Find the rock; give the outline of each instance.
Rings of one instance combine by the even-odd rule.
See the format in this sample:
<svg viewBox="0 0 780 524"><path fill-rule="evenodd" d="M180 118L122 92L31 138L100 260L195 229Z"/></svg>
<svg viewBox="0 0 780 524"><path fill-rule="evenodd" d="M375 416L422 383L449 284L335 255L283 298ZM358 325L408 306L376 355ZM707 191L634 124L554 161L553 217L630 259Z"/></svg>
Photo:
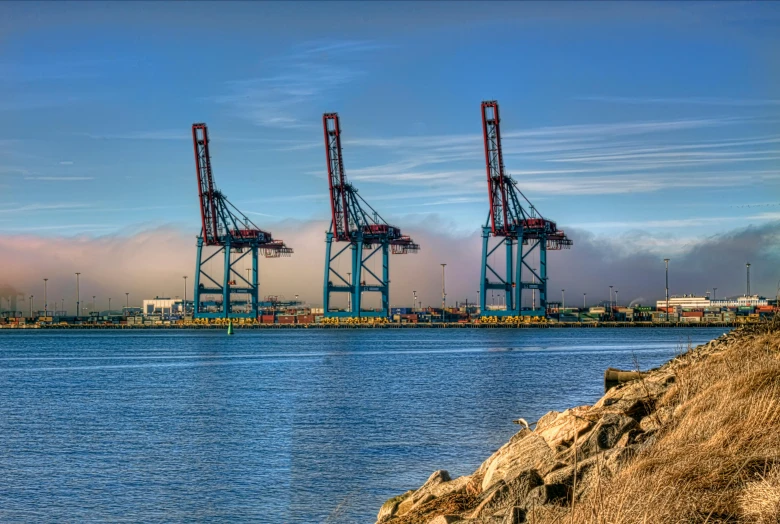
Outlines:
<svg viewBox="0 0 780 524"><path fill-rule="evenodd" d="M623 435L639 427L636 421L632 418L626 415L615 413L606 413L598 422L582 444L578 444L578 451L582 459L592 456L605 450L612 449Z"/></svg>
<svg viewBox="0 0 780 524"><path fill-rule="evenodd" d="M477 507L471 515L471 518L481 518L487 515L491 515L497 511L516 505L522 505L530 492L537 487L543 485L543 480L536 470L531 469L524 471L517 475L507 480L503 479L492 485L483 495L480 502Z"/></svg>
<svg viewBox="0 0 780 524"><path fill-rule="evenodd" d="M583 493L587 492L590 480L597 468L597 461L600 457L594 456L577 463L576 470L573 465L556 471L544 478L544 484L548 486L553 490L557 492L568 492L570 501L572 494L579 499ZM576 491L575 488L575 470L576 472Z"/></svg>
<svg viewBox="0 0 780 524"><path fill-rule="evenodd" d="M439 515L427 523L430 524L449 524L458 522L463 521L461 517L454 515Z"/></svg>
<svg viewBox="0 0 780 524"><path fill-rule="evenodd" d="M537 469L537 466L543 466L545 470L550 469L549 463L554 462L554 453L543 438L531 433L521 439L509 443L503 447L489 460L490 464L484 474L481 487L483 491L487 489L500 480L510 480L522 472L533 469Z"/></svg>
<svg viewBox="0 0 780 524"><path fill-rule="evenodd" d="M673 412L673 408L665 406L658 409L653 413L646 416L640 420L639 428L646 432L651 432L659 429L671 420Z"/></svg>
<svg viewBox="0 0 780 524"><path fill-rule="evenodd" d="M418 489L409 493L397 506L393 515L400 516L412 511L418 510L422 506L433 500L456 492L465 490L472 478L471 476L463 476L451 481L449 474L446 470L438 470L432 474L424 484Z"/></svg>
<svg viewBox="0 0 780 524"><path fill-rule="evenodd" d="M544 420L550 413L541 419L534 434L544 439L550 448L555 449L559 446L567 446L574 438L575 434L579 436L590 429L594 423L587 417L590 406L581 406L579 407L570 409L558 414L552 419Z"/></svg>
<svg viewBox="0 0 780 524"><path fill-rule="evenodd" d="M410 490L405 493L387 500L381 507L377 516L377 523L381 523L393 517L397 512L399 504L413 494L413 490Z"/></svg>
<svg viewBox="0 0 780 524"><path fill-rule="evenodd" d="M503 454L513 445L533 432L529 429L524 428L510 438L510 440L495 452L486 460L483 462L474 474L474 476L483 476L493 461Z"/></svg>
<svg viewBox="0 0 780 524"><path fill-rule="evenodd" d="M601 412L623 413L638 420L653 411L655 403L668 389L669 379L674 375L670 372L649 375L642 379L622 384L611 389L593 406L594 411Z"/></svg>
<svg viewBox="0 0 780 524"><path fill-rule="evenodd" d="M526 507L530 508L534 506L539 506L547 504L553 504L564 505L569 499L571 495L571 491L569 487L562 484L547 484L538 486L530 491L526 498Z"/></svg>
<svg viewBox="0 0 780 524"><path fill-rule="evenodd" d="M528 521L526 519L527 513L524 507L519 506L509 507L504 518L502 524L522 524Z"/></svg>

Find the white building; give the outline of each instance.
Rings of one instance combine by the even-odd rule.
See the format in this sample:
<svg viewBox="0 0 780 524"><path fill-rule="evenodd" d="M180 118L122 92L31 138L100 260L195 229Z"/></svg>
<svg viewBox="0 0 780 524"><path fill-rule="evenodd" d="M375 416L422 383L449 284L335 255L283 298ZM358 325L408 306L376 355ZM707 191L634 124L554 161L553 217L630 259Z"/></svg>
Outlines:
<svg viewBox="0 0 780 524"><path fill-rule="evenodd" d="M674 296L669 297L668 306L674 308L695 309L702 309L711 307L711 301L708 297L704 297L689 295L683 295L682 297ZM666 299L657 301L656 308L665 308L667 304Z"/></svg>
<svg viewBox="0 0 780 524"><path fill-rule="evenodd" d="M768 305L768 301L765 297L761 297L758 295L754 295L750 296L744 296L738 297L735 301L734 299L714 300L712 302L715 307L737 307L760 306L764 306Z"/></svg>
<svg viewBox="0 0 780 524"><path fill-rule="evenodd" d="M761 306L768 305L768 300L764 297L758 295L746 296L742 296L735 299L724 299L712 300L708 297L703 297L691 295L683 295L682 297L674 296L669 298L668 306L673 308L694 309L716 308L729 307L736 307ZM665 299L663 300L657 300L656 308L665 308L667 303Z"/></svg>
<svg viewBox="0 0 780 524"><path fill-rule="evenodd" d="M182 300L178 299L156 297L153 299L145 299L142 303L142 315L151 315L156 314L167 315L178 314L182 313Z"/></svg>

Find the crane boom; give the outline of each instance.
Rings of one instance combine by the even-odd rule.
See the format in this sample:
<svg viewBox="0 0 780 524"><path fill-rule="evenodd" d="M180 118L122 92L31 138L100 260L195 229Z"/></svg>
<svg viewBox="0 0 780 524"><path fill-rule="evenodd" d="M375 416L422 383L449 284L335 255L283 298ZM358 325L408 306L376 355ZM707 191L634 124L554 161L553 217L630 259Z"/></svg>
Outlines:
<svg viewBox="0 0 780 524"><path fill-rule="evenodd" d="M208 130L205 123L197 123L192 125L193 142L200 203L203 236L206 245L215 245L218 241L217 212L214 194L215 190L213 180L209 148Z"/></svg>
<svg viewBox="0 0 780 524"><path fill-rule="evenodd" d="M338 113L325 113L323 117L323 124L328 172L332 220L335 240L342 241L349 239L349 210L347 201L346 178L342 154L340 125Z"/></svg>

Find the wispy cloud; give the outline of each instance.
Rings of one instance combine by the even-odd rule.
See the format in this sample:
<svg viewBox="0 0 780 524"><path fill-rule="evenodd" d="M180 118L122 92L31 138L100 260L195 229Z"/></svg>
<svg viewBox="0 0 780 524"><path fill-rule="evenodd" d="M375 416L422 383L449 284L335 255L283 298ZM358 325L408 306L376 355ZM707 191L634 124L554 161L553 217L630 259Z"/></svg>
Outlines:
<svg viewBox="0 0 780 524"><path fill-rule="evenodd" d="M729 98L713 97L631 97L609 96L581 96L574 98L578 100L628 104L684 104L699 105L722 106L740 106L747 107L770 106L780 106L780 99Z"/></svg>
<svg viewBox="0 0 780 524"><path fill-rule="evenodd" d="M67 166L72 165L75 163L72 161L61 161L60 160L59 165Z"/></svg>
<svg viewBox="0 0 780 524"><path fill-rule="evenodd" d="M227 83L228 94L213 97L214 101L232 108L236 115L249 120L258 126L274 128L313 128L317 125L300 119L301 110L310 102L323 99L325 94L340 86L348 84L363 75L363 71L354 65L354 60L345 60L346 56L371 51L380 47L375 43L363 41L323 41L304 44L295 48L275 63L277 70L267 75Z"/></svg>
<svg viewBox="0 0 780 524"><path fill-rule="evenodd" d="M79 203L59 203L49 204L36 203L13 207L0 207L0 213L21 213L33 211L58 210L73 209L86 208L90 205Z"/></svg>
<svg viewBox="0 0 780 524"><path fill-rule="evenodd" d="M94 177L74 176L26 176L23 180L34 181L85 181L94 180Z"/></svg>
<svg viewBox="0 0 780 524"><path fill-rule="evenodd" d="M746 216L718 216L694 217L677 219L661 220L627 221L612 221L577 223L572 224L577 227L591 229L622 229L634 227L639 228L680 229L717 224L740 224L746 221L769 222L780 220L780 213L763 213L759 214Z"/></svg>

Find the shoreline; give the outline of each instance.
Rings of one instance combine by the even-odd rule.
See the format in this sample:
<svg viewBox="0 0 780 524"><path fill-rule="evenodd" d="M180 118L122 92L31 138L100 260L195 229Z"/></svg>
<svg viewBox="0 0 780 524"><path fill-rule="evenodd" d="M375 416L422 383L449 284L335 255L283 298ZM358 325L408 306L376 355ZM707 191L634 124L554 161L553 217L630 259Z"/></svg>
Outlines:
<svg viewBox="0 0 780 524"><path fill-rule="evenodd" d="M301 329L464 329L562 329L566 328L579 329L620 328L664 328L668 329L685 328L726 328L731 329L746 325L745 323L729 322L706 323L698 322L665 323L645 322L595 322L593 323L534 323L509 325L498 323L445 323L423 324L373 324L369 323L359 324L232 324L235 330ZM84 325L0 325L0 330L27 330L31 329L58 330L225 330L226 326L222 324L205 325L201 324L139 325Z"/></svg>
<svg viewBox="0 0 780 524"><path fill-rule="evenodd" d="M435 471L423 485L387 500L379 509L377 524L535 524L607 522L653 523L672 522L780 522L780 322L744 326L678 355L657 368L635 374L636 378L612 387L605 382L605 394L592 405L572 407L562 412L550 411L534 423L518 418L520 430L481 464L472 474L452 479L446 470Z"/></svg>

